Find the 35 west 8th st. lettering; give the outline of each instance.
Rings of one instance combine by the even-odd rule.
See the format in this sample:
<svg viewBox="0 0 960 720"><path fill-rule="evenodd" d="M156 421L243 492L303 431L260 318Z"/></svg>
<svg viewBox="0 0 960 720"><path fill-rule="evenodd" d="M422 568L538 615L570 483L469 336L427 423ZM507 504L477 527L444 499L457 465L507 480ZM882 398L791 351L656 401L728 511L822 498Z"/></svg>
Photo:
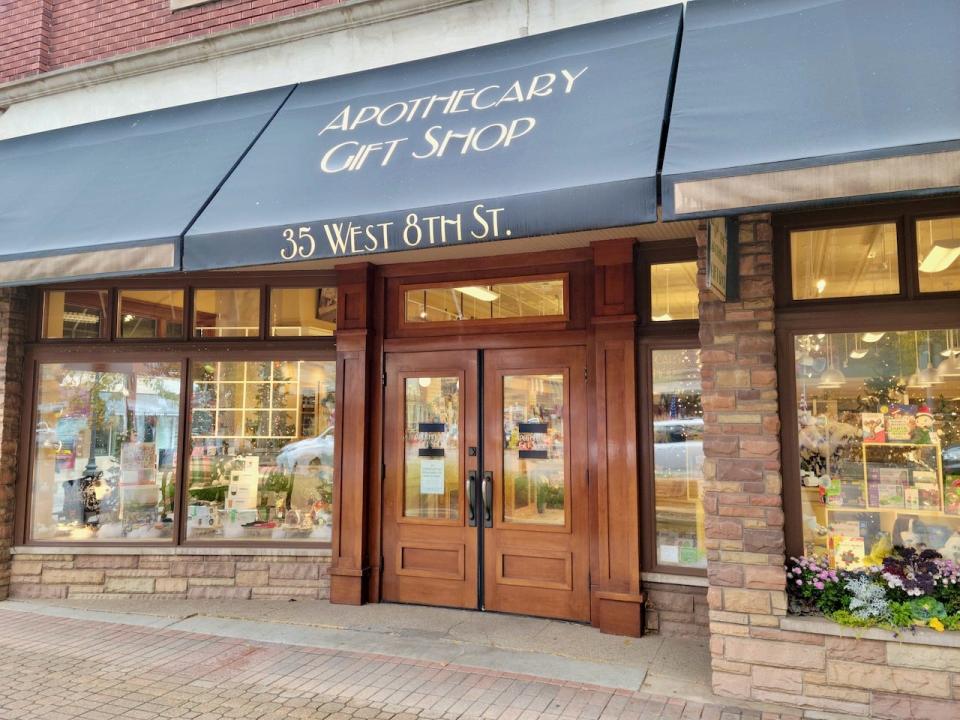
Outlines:
<svg viewBox="0 0 960 720"><path fill-rule="evenodd" d="M489 208L479 202L466 213L425 215L419 217L417 213L408 213L402 222L356 223L352 221L331 222L316 226L287 227L282 230L283 245L280 250L280 258L287 261L317 257L344 256L447 244L498 239L512 236L512 231L504 227L502 214L505 208ZM326 252L324 242L331 250Z"/></svg>

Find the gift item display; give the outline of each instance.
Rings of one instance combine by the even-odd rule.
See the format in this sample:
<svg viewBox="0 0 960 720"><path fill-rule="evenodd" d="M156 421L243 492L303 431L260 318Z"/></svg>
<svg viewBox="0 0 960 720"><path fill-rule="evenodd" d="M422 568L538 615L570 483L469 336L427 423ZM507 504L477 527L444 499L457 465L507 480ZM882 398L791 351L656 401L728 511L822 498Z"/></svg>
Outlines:
<svg viewBox="0 0 960 720"><path fill-rule="evenodd" d="M799 445L806 554L826 557L833 568L852 569L878 565L892 546L934 550L949 560L960 561L960 364L955 330L801 335L795 338Z"/></svg>
<svg viewBox="0 0 960 720"><path fill-rule="evenodd" d="M703 506L701 500L703 469L703 417L699 360L699 351L694 349L652 350L653 391L652 406L654 445L653 469L655 488L655 512L657 561L659 565L699 568L706 568L706 555Z"/></svg>
<svg viewBox="0 0 960 720"><path fill-rule="evenodd" d="M333 476L335 363L331 361L283 361L242 362L202 361L193 364L190 428L191 443L187 515L187 537L196 540L294 540L325 542L331 539Z"/></svg>
<svg viewBox="0 0 960 720"><path fill-rule="evenodd" d="M38 540L105 541L170 541L173 527L181 378L181 363L168 363L61 363L41 364L38 372L38 407L32 469L31 536Z"/></svg>

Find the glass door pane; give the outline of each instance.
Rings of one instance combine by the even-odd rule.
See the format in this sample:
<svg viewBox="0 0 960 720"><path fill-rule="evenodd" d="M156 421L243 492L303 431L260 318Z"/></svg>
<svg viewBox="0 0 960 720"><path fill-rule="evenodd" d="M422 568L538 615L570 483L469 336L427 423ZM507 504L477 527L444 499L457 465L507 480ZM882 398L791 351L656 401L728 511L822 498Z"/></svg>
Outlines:
<svg viewBox="0 0 960 720"><path fill-rule="evenodd" d="M534 374L530 375L509 375L503 377L503 493L504 523L565 525L567 508L566 489L564 422L565 387L563 374Z"/></svg>
<svg viewBox="0 0 960 720"><path fill-rule="evenodd" d="M437 520L458 520L461 482L460 441L461 384L458 376L444 377L409 377L405 379L405 409L404 516Z"/></svg>

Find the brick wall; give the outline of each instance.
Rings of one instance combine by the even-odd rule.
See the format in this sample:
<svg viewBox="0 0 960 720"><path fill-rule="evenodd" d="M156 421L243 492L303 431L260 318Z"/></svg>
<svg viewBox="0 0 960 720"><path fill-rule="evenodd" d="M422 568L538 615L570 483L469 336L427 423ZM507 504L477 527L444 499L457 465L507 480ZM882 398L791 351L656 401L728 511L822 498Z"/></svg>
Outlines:
<svg viewBox="0 0 960 720"><path fill-rule="evenodd" d="M211 550L209 555L156 553L144 549L143 554L47 554L23 553L14 557L10 579L10 597L15 598L77 599L88 598L155 596L196 599L205 598L247 599L254 598L298 598L325 599L329 594L329 551L307 555L263 551L248 555L228 554Z"/></svg>
<svg viewBox="0 0 960 720"><path fill-rule="evenodd" d="M0 0L0 81L45 72L49 67L50 31L53 15L53 0Z"/></svg>
<svg viewBox="0 0 960 720"><path fill-rule="evenodd" d="M26 293L20 289L2 288L0 292L0 600L6 599L10 580L10 568L14 531L15 492L20 431L24 361L23 357L26 327L27 306Z"/></svg>
<svg viewBox="0 0 960 720"><path fill-rule="evenodd" d="M643 585L647 600L645 608L645 623L646 631L668 636L706 638L709 634L708 621L707 589L702 587L664 584L644 581Z"/></svg>
<svg viewBox="0 0 960 720"><path fill-rule="evenodd" d="M0 0L0 73L1 82L121 54L266 21L337 3L341 0L223 0L174 11L170 10L170 0L12 0Z"/></svg>

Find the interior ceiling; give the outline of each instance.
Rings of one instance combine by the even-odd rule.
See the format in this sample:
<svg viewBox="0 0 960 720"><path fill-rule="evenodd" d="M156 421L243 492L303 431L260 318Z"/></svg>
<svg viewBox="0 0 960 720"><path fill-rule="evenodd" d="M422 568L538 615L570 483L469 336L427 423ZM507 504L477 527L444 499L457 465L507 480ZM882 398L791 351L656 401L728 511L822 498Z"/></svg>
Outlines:
<svg viewBox="0 0 960 720"><path fill-rule="evenodd" d="M375 253L290 263L282 263L225 269L219 272L258 271L288 268L302 270L317 270L330 269L337 265L361 260L380 265L437 260L461 259L490 256L498 256L552 250L561 250L586 247L593 241L632 237L642 242L684 239L694 237L697 225L694 219L672 222L660 222L642 225L577 232L529 238L509 239L488 242L446 246L386 253Z"/></svg>

